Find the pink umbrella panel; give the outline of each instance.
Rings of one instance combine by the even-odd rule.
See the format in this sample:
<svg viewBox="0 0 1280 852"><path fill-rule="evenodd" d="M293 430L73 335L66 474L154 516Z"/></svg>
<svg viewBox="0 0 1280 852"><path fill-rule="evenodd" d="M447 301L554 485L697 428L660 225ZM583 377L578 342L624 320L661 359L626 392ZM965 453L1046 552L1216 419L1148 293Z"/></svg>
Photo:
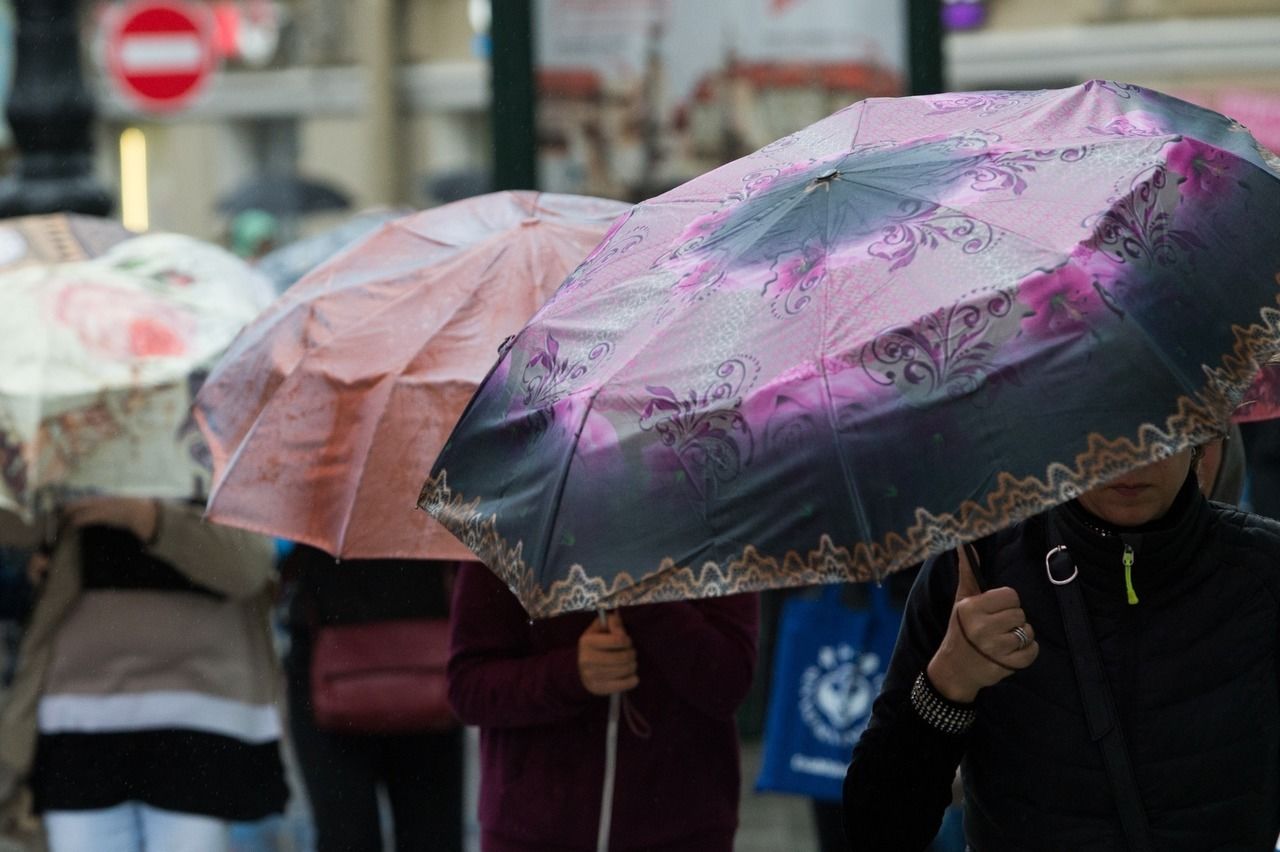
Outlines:
<svg viewBox="0 0 1280 852"><path fill-rule="evenodd" d="M511 191L480 196L397 219L305 276L243 333L207 381L196 402L196 416L213 453L214 483L207 512L212 520L312 545L341 558L475 558L456 538L415 507L422 469L435 457L508 336L516 333L601 239L627 205L593 198Z"/></svg>

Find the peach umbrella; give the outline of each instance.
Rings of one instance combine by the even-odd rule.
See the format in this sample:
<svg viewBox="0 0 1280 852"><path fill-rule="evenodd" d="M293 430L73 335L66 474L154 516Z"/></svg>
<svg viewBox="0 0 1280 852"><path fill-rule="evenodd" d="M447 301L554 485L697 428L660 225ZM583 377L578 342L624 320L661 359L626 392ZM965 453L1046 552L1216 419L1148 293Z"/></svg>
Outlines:
<svg viewBox="0 0 1280 852"><path fill-rule="evenodd" d="M439 453L453 426L494 361L504 339L518 331L597 244L627 205L595 198L506 191L475 197L392 221L302 278L241 334L207 380L196 401L196 417L212 451L215 475L207 512L211 520L309 544L342 558L475 558L449 532L415 508L422 467Z"/></svg>

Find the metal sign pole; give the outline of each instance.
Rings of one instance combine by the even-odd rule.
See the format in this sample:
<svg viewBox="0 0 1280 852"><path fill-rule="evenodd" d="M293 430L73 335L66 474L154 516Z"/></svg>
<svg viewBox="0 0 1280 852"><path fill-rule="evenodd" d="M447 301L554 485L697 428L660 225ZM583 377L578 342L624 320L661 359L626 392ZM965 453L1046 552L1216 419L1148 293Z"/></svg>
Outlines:
<svg viewBox="0 0 1280 852"><path fill-rule="evenodd" d="M945 77L942 49L942 0L908 0L908 47L909 95L935 94L946 90Z"/></svg>
<svg viewBox="0 0 1280 852"><path fill-rule="evenodd" d="M493 138L493 187L497 189L537 189L535 114L536 110L536 90L534 70L533 0L495 0L492 5L491 40L491 123Z"/></svg>

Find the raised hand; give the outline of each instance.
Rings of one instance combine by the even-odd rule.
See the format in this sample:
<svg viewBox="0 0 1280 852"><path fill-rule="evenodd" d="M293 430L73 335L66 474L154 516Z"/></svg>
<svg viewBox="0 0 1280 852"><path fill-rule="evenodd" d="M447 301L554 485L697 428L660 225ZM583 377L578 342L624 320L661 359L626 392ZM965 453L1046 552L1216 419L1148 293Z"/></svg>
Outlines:
<svg viewBox="0 0 1280 852"><path fill-rule="evenodd" d="M1034 662L1039 652L1033 628L1028 624L1017 591L1006 586L982 592L978 584L965 549L961 546L958 550L958 583L947 631L940 646L927 667L928 679L944 697L956 702L971 703L982 688L993 685Z"/></svg>

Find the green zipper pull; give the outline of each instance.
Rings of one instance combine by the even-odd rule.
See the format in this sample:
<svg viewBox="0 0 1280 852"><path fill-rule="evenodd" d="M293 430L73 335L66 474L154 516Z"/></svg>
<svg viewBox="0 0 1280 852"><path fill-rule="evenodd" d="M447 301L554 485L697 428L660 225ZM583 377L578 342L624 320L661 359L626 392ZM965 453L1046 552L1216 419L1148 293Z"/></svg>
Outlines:
<svg viewBox="0 0 1280 852"><path fill-rule="evenodd" d="M1127 601L1129 605L1136 605L1139 601L1132 583L1132 570L1135 559L1134 551L1131 545L1125 544L1122 560L1124 566L1127 597Z"/></svg>

